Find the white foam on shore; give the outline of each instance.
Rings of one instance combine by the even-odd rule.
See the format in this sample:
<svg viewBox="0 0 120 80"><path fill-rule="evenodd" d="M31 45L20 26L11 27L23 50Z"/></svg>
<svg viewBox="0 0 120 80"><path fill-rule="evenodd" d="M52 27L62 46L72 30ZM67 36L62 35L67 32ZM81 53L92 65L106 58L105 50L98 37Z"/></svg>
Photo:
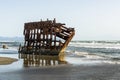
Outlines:
<svg viewBox="0 0 120 80"><path fill-rule="evenodd" d="M80 47L94 48L100 48L113 49L120 49L120 44L116 44L104 43L93 43L95 42L91 43L84 43L78 42L76 43L70 43L69 46Z"/></svg>
<svg viewBox="0 0 120 80"><path fill-rule="evenodd" d="M120 64L120 60L116 60L112 59L113 58L107 55L103 55L99 54L101 55L95 54L90 54L86 52L73 52L68 54L71 54L67 56L69 57L66 57L66 61L70 63L70 64L81 65L92 65L103 64L107 63L108 64Z"/></svg>
<svg viewBox="0 0 120 80"><path fill-rule="evenodd" d="M0 49L0 54L17 54L18 52L18 50L14 48L5 49L1 48Z"/></svg>

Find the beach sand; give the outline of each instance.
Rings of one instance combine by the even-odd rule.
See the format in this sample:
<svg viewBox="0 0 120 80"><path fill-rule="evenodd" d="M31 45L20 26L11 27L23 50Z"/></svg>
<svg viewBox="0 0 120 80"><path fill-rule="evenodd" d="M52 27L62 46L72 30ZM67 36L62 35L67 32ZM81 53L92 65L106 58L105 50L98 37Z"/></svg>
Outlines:
<svg viewBox="0 0 120 80"><path fill-rule="evenodd" d="M120 65L118 64L107 64L91 65L79 65L65 64L65 65L49 66L41 67L43 66L39 67L25 67L21 69L13 71L3 72L0 73L0 80L120 80Z"/></svg>
<svg viewBox="0 0 120 80"><path fill-rule="evenodd" d="M75 57L67 57L66 59L67 63L65 64L61 64L55 65L49 66L51 65L46 66L32 67L34 66L28 67L30 66L26 67L25 67L23 63L23 60L19 59L15 62L11 64L7 65L0 65L0 80L120 80L120 64L114 63L106 63L101 61L96 63L97 62L91 61L90 63L90 61L88 62L85 60L80 61L80 59ZM17 54L12 54L11 56L17 56ZM9 56L11 55L7 55Z"/></svg>
<svg viewBox="0 0 120 80"><path fill-rule="evenodd" d="M10 64L18 60L14 58L4 57L0 57L0 65L5 65Z"/></svg>

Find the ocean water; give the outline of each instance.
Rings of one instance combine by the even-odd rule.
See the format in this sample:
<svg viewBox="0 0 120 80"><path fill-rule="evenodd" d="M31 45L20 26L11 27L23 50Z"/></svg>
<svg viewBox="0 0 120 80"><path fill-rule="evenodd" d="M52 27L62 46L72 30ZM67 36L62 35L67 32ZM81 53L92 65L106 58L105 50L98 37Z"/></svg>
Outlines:
<svg viewBox="0 0 120 80"><path fill-rule="evenodd" d="M77 65L86 64L86 65L96 63L94 64L99 63L105 63L116 64L120 64L120 41L71 41L66 50L65 55L66 53L65 59L69 64L73 64ZM18 49L20 44L23 44L23 42L2 42L4 41L0 42L0 56L4 56L18 58ZM8 49L2 49L3 44L4 45L7 45L8 47Z"/></svg>
<svg viewBox="0 0 120 80"><path fill-rule="evenodd" d="M43 80L49 80L47 79L54 80L62 80L60 79L67 80L80 80L78 79L85 80L120 80L119 74L119 65L116 64L120 64L120 42L118 41L72 41L68 46L65 53L66 54L65 59L67 62L68 63L63 65L59 64L54 66L42 66L36 67L29 66L31 67L25 67L23 64L23 60L19 59L18 56L18 47L21 42L0 42L0 56L18 58L18 61L8 65L0 65L0 80L28 80L33 79L38 80L42 79ZM8 49L2 49L2 45L5 44L8 46ZM109 65L104 65L104 64L108 64ZM113 64L115 65L110 65ZM102 63L102 67L101 65Z"/></svg>
<svg viewBox="0 0 120 80"><path fill-rule="evenodd" d="M71 56L76 56L74 57L81 58L83 63L84 62L85 62L86 59L89 63L90 60L90 63L95 62L102 62L107 63L120 64L120 41L72 41L67 48L66 52Z"/></svg>

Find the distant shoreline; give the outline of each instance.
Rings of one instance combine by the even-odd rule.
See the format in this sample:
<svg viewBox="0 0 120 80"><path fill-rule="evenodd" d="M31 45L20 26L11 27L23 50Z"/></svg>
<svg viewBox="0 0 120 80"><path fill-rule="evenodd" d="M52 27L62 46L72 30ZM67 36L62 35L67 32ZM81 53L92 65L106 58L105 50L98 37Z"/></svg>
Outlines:
<svg viewBox="0 0 120 80"><path fill-rule="evenodd" d="M4 57L0 57L0 65L7 65L12 63L16 61L18 61L18 60L14 58Z"/></svg>

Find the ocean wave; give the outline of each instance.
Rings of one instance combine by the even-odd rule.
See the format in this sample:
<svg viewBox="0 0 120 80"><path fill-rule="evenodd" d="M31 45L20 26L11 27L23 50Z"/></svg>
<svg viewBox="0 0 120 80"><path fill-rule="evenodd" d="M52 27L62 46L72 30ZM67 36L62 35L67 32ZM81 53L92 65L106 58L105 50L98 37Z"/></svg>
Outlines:
<svg viewBox="0 0 120 80"><path fill-rule="evenodd" d="M120 64L120 57L116 56L116 57L111 55L110 57L110 55L102 54L96 54L98 53L94 54L96 53L81 52L73 51L75 52L68 51L65 53L69 54L67 55L69 59L71 59L72 63L76 63L79 64L77 63L82 64L89 64L93 63L91 64L96 63L94 64L98 63L97 64L101 63L104 64L102 63L115 64ZM76 62L72 61L72 60L76 60ZM70 57L71 58L69 58L69 57ZM72 58L73 58L74 59L72 59ZM78 60L79 60L79 61L78 62Z"/></svg>
<svg viewBox="0 0 120 80"><path fill-rule="evenodd" d="M84 41L71 41L71 43L96 43L109 44L120 44L120 41L116 40L111 41L113 40L108 40L104 41L104 40L99 41L98 39L98 41L94 40L90 40L92 41L88 40L88 41L86 40Z"/></svg>
<svg viewBox="0 0 120 80"><path fill-rule="evenodd" d="M0 52L0 54L18 54L18 50L13 48L9 49L2 49L1 47Z"/></svg>
<svg viewBox="0 0 120 80"><path fill-rule="evenodd" d="M120 49L120 41L72 41L69 45L69 46L82 47L95 48L107 48L116 49Z"/></svg>

